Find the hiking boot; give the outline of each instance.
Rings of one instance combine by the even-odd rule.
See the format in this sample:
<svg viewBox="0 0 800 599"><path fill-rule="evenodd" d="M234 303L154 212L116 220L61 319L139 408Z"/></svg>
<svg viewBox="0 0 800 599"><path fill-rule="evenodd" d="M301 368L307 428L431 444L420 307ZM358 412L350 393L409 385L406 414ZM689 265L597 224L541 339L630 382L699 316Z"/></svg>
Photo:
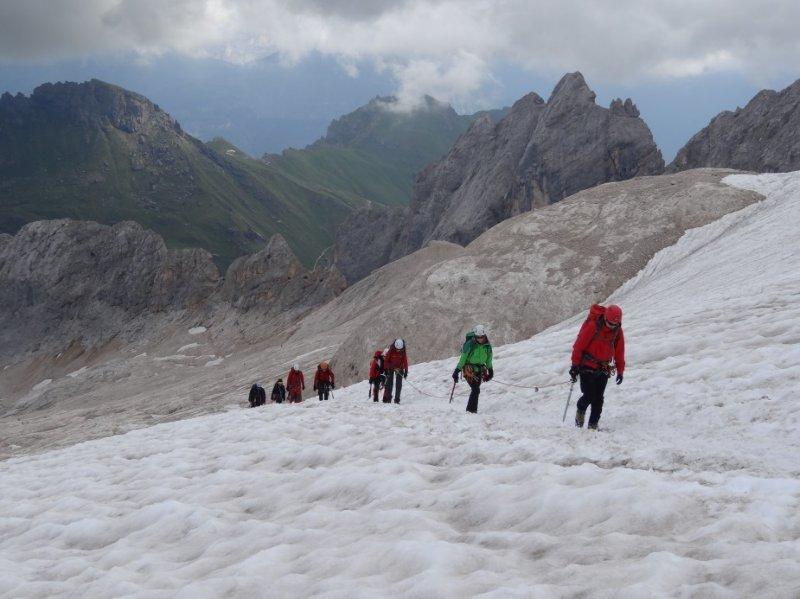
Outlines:
<svg viewBox="0 0 800 599"><path fill-rule="evenodd" d="M585 415L585 411L577 410L576 409L575 422L575 426L581 428L583 427Z"/></svg>
<svg viewBox="0 0 800 599"><path fill-rule="evenodd" d="M598 423L589 423L587 426L588 429L594 430L598 430Z"/></svg>

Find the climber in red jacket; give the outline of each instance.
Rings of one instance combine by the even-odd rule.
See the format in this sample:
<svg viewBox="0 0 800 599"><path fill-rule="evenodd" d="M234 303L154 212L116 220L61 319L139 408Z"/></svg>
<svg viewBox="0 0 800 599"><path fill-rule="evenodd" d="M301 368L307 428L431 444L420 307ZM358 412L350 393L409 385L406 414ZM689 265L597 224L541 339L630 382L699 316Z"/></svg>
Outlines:
<svg viewBox="0 0 800 599"><path fill-rule="evenodd" d="M383 350L377 349L370 364L369 377L369 382L371 386L371 394L374 402L378 402L379 391L381 386L385 381Z"/></svg>
<svg viewBox="0 0 800 599"><path fill-rule="evenodd" d="M394 402L399 404L402 387L402 380L407 377L409 366L405 343L403 339L398 338L394 342L384 353L384 366L386 379L383 400L384 403L391 403L392 399L392 392L394 386Z"/></svg>
<svg viewBox="0 0 800 599"><path fill-rule="evenodd" d="M624 336L621 324L622 318L622 309L616 305L605 307L595 304L590 309L589 316L583 324L573 346L570 375L574 384L580 376L581 397L577 403L575 423L578 428L583 426L586 408L592 406L587 428L597 429L604 402L604 392L609 378L616 371L616 385L622 384L625 365L625 349Z"/></svg>
<svg viewBox="0 0 800 599"><path fill-rule="evenodd" d="M289 399L289 403L297 403L302 401L302 392L305 388L305 383L304 376L298 363L294 363L287 377L287 385L286 383Z"/></svg>
<svg viewBox="0 0 800 599"><path fill-rule="evenodd" d="M313 385L313 389L318 392L320 402L321 401L329 399L330 390L335 388L335 375L327 362L324 361L319 364L314 377Z"/></svg>

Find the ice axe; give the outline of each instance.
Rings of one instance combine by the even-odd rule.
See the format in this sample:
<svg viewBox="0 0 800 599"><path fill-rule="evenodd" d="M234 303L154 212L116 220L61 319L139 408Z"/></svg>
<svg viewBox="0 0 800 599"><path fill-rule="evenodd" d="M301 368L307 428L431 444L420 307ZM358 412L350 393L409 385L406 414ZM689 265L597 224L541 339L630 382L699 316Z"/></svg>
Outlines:
<svg viewBox="0 0 800 599"><path fill-rule="evenodd" d="M573 391L575 383L575 381L572 381L570 386L570 390L568 396L564 411L562 418L562 423L566 421L565 420L569 405Z"/></svg>
<svg viewBox="0 0 800 599"><path fill-rule="evenodd" d="M455 380L454 379L453 385L450 396L449 401L450 404L452 404L454 393L456 386L457 381Z"/></svg>

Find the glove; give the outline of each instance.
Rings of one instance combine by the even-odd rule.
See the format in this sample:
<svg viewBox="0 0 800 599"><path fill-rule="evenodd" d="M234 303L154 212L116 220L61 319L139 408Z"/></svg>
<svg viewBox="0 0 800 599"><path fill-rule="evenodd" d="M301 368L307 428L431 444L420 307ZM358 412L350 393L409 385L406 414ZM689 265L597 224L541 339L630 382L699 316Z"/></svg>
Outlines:
<svg viewBox="0 0 800 599"><path fill-rule="evenodd" d="M404 370L402 374L402 375L404 379L407 378L408 374L408 371L406 370Z"/></svg>
<svg viewBox="0 0 800 599"><path fill-rule="evenodd" d="M454 382L458 382L460 371L457 367L453 372L452 377L454 381Z"/></svg>
<svg viewBox="0 0 800 599"><path fill-rule="evenodd" d="M579 369L578 365L573 364L570 369L569 372L570 377L572 382L573 383L577 382L578 379Z"/></svg>
<svg viewBox="0 0 800 599"><path fill-rule="evenodd" d="M485 377L485 381L487 382L491 380L492 379L494 375L493 368L489 368L487 373Z"/></svg>
<svg viewBox="0 0 800 599"><path fill-rule="evenodd" d="M315 384L312 389L313 391L317 391L317 387Z"/></svg>
<svg viewBox="0 0 800 599"><path fill-rule="evenodd" d="M617 374L616 379L616 384L619 385L623 382L623 375L621 374Z"/></svg>
<svg viewBox="0 0 800 599"><path fill-rule="evenodd" d="M378 378L378 380L379 384L384 385L386 380L386 378L385 374L381 374Z"/></svg>
<svg viewBox="0 0 800 599"><path fill-rule="evenodd" d="M334 383L331 383L331 389L335 389L336 388Z"/></svg>

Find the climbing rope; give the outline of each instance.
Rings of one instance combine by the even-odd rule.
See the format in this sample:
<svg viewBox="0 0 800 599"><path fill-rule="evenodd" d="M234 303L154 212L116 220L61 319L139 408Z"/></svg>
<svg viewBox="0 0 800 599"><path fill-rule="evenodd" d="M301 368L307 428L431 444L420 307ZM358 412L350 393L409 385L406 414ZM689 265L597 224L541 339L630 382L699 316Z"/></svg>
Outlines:
<svg viewBox="0 0 800 599"><path fill-rule="evenodd" d="M543 389L558 387L568 384L568 381L539 386L527 386L501 381L494 378L489 382L494 382L506 386L538 392ZM445 395L437 395L426 392L419 388L406 378L405 383L410 386L419 393L426 396L437 399L449 399L449 396Z"/></svg>
<svg viewBox="0 0 800 599"><path fill-rule="evenodd" d="M410 386L419 393L426 396L437 399L449 399L448 395L443 396L431 394L427 392L420 389L415 385L407 379L404 382Z"/></svg>
<svg viewBox="0 0 800 599"><path fill-rule="evenodd" d="M534 392L538 392L542 389L544 389L561 386L569 383L569 381L549 384L550 385L528 386L520 385L503 381L494 378L490 381L497 383L501 385L523 389L529 390L533 390Z"/></svg>

